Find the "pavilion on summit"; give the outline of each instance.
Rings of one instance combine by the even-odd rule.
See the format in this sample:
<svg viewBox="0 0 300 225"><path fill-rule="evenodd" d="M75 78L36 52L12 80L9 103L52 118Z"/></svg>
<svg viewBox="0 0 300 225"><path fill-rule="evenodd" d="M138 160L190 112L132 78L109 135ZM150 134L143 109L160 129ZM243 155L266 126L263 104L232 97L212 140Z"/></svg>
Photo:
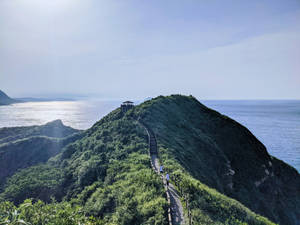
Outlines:
<svg viewBox="0 0 300 225"><path fill-rule="evenodd" d="M134 107L134 105L132 101L126 101L121 104L121 108L122 112L126 112L130 109Z"/></svg>

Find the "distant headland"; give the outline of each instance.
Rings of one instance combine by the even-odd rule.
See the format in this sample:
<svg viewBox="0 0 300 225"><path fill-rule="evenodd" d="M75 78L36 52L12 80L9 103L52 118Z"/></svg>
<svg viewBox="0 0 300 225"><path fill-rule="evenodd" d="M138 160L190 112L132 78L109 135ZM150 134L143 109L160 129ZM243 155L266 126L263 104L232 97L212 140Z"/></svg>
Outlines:
<svg viewBox="0 0 300 225"><path fill-rule="evenodd" d="M0 106L3 105L8 105L16 103L33 102L37 102L60 101L74 101L74 99L68 98L35 98L29 97L17 98L13 98L9 97L6 93L0 90Z"/></svg>
<svg viewBox="0 0 300 225"><path fill-rule="evenodd" d="M18 103L22 101L16 99L10 98L7 94L0 90L0 105L10 105L8 104Z"/></svg>

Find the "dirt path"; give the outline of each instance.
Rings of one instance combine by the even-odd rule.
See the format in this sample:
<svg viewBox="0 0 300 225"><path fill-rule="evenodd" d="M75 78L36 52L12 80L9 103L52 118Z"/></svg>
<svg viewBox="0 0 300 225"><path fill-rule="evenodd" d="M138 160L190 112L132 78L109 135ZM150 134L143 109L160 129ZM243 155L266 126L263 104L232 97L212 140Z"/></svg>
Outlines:
<svg viewBox="0 0 300 225"><path fill-rule="evenodd" d="M184 216L183 209L180 199L180 197L174 186L170 183L167 187L165 176L165 174L161 176L166 192L170 199L171 213L171 222L168 224L177 225L183 225L185 224L184 220ZM146 130L148 134L149 140L149 149L151 160L152 166L156 173L159 173L160 163L159 165L157 146L156 138L151 130L141 123Z"/></svg>

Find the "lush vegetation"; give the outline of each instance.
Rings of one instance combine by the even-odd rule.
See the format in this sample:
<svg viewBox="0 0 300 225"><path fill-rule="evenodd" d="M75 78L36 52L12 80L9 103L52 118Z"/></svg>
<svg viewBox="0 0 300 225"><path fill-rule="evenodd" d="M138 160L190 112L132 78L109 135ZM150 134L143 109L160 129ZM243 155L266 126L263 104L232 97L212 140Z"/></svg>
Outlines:
<svg viewBox="0 0 300 225"><path fill-rule="evenodd" d="M196 224L212 224L253 225L274 224L267 219L253 212L249 208L280 222L285 215L288 222L298 209L290 209L291 204L296 207L299 197L296 184L291 182L290 176L295 176L293 182L297 182L299 174L294 174L292 168L268 155L263 145L247 130L237 123L201 105L194 97L177 96L159 97L138 106L124 114L118 108L95 124L92 128L70 138L58 140L64 144L59 154L51 158L47 162L18 171L5 182L4 188L0 195L0 224L129 224L167 224L167 203L160 178L151 169L148 152L147 135L136 120L141 120L154 131L157 137L161 162L171 175L171 180L182 194L182 200L187 216ZM272 180L275 190L282 191L281 182L290 182L287 197L277 196L288 209L282 209L277 204L266 203L269 208L265 209L262 201L266 201L267 197L255 183L266 176L266 168L271 176L262 182L264 185ZM294 191L295 199L286 204L290 191ZM277 218L273 215L278 209L283 210ZM287 180L282 180L278 174L279 172Z"/></svg>
<svg viewBox="0 0 300 225"><path fill-rule="evenodd" d="M46 204L40 200L34 203L30 199L23 202L25 203L20 204L19 207L14 206L11 202L0 202L0 224L21 225L52 225L56 224L65 225L78 225L82 224L89 225L102 225L106 224L103 221L87 216L84 212L82 207L75 202L64 202L60 203L54 202Z"/></svg>
<svg viewBox="0 0 300 225"><path fill-rule="evenodd" d="M266 224L270 225L275 224L266 218L254 213L239 202L224 195L214 189L210 188L187 174L182 168L180 170L176 163L172 165L170 162L165 165L169 166L170 174L179 192L182 193L182 201L184 204L186 210L186 214L191 214L187 217L196 225L215 224L213 225L230 224L242 225L249 224L262 225Z"/></svg>
<svg viewBox="0 0 300 225"><path fill-rule="evenodd" d="M62 181L63 174L60 169L47 165L41 165L37 166L34 166L20 171L10 178L8 180L6 183L6 187L3 193L1 194L6 200L13 201L17 204L20 204L24 199L29 198L43 199L49 202L51 197L55 197L58 198L61 192L56 188Z"/></svg>
<svg viewBox="0 0 300 225"><path fill-rule="evenodd" d="M64 138L80 131L67 126L64 126L61 120L55 120L44 125L38 126L13 127L8 127L0 128L0 144L7 143L27 138L37 136L43 136L55 138Z"/></svg>
<svg viewBox="0 0 300 225"><path fill-rule="evenodd" d="M254 211L282 224L296 224L299 219L300 191L300 177L296 170L273 157L268 154L265 148L246 128L229 118L204 106L191 96L174 95L166 97L161 96L146 102L136 107L132 112L132 116L140 119L156 133L161 161L172 175L180 171L180 176L184 183L180 185L186 187L185 193L189 198L193 216L199 221L205 214L218 225L218 222L225 223L228 218L231 222L236 220L252 224L261 224L267 221L251 214L247 208L239 203L226 199L224 195L216 194L218 192L234 198ZM205 190L200 183L215 189ZM201 224L213 224L209 219L207 223L201 222Z"/></svg>
<svg viewBox="0 0 300 225"><path fill-rule="evenodd" d="M60 120L57 120L41 126L20 127L0 128L0 163L1 167L0 174L0 192L3 187L7 178L11 176L18 170L30 167L38 164L47 162L49 158L54 156L61 152L62 148L68 144L82 137L82 133L72 128L64 126Z"/></svg>
<svg viewBox="0 0 300 225"><path fill-rule="evenodd" d="M46 165L40 165L22 170L11 177L7 182L1 197L5 200L14 201L17 205L27 198L40 199L47 203L51 203L51 197L62 202L58 204L76 201L83 211L82 218L86 219L92 216L106 224L166 224L167 220L166 214L167 202L164 195L164 190L160 178L151 170L148 153L148 146L146 142L146 135L144 129L138 126L135 120L122 114L120 110L116 110L100 121L90 129L83 133L83 137L67 146L62 153L49 160Z"/></svg>

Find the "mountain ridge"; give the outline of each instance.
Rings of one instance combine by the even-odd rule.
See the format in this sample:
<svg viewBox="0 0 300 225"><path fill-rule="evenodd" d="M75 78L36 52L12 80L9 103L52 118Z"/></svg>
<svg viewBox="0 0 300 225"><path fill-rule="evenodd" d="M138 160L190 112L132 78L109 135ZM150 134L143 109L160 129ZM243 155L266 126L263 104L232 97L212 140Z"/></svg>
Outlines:
<svg viewBox="0 0 300 225"><path fill-rule="evenodd" d="M296 169L270 155L263 144L246 128L237 122L205 106L192 96L171 95L166 97L160 96L134 108L132 114L136 114L155 132L158 142L159 148L164 158L164 164L172 159L178 162L184 170L188 171L192 177L217 190L226 195L238 200L257 213L262 214L276 222L280 222L284 224L299 224L300 218L300 176Z"/></svg>
<svg viewBox="0 0 300 225"><path fill-rule="evenodd" d="M40 126L15 127L0 128L0 164L2 167L0 171L0 191L3 186L7 178L13 175L16 171L42 163L48 162L48 159L60 153L64 146L80 137L80 131L64 125L61 120L56 120Z"/></svg>
<svg viewBox="0 0 300 225"><path fill-rule="evenodd" d="M173 96L160 96L145 102L124 113L119 107L93 125L90 129L82 132L81 136L65 146L59 154L49 159L48 162L21 170L8 179L0 198L20 204L27 198L42 199L50 207L51 196L60 201L53 207L72 202L85 213L80 217L92 216L101 224L166 224L167 204L160 178L151 169L147 140L147 134L136 120L140 120L152 129L157 139L160 162L171 177L171 181L182 195L182 201L188 201L188 204L183 204L185 212L189 211L194 224L232 224L236 225L249 224L253 225L274 224L263 216L282 224L298 225L299 199L298 183L299 175L293 168L269 155L264 146L252 135L250 131L230 118L208 108L191 96L171 95ZM271 186L279 193L267 195ZM270 201L269 196L273 197L275 201ZM285 182L289 187L282 187ZM32 222L30 218L24 218Z"/></svg>

